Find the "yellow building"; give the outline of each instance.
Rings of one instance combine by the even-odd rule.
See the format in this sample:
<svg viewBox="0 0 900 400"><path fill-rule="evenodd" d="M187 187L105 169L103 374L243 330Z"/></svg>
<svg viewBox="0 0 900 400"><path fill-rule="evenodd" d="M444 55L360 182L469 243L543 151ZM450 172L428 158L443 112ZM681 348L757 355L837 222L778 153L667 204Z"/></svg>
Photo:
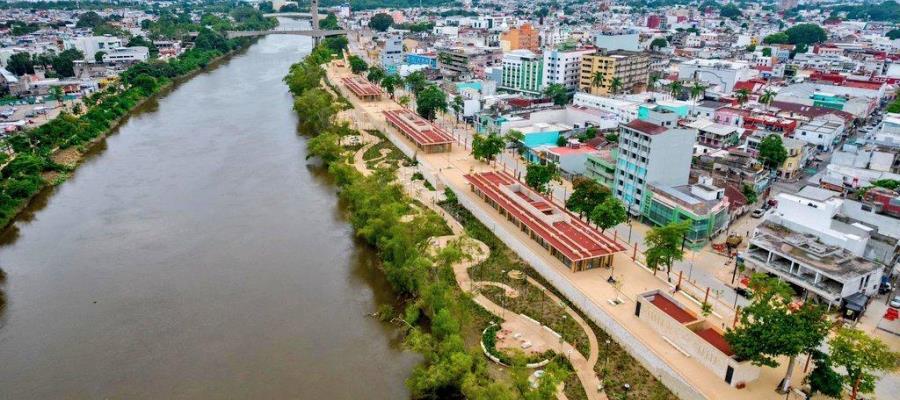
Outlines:
<svg viewBox="0 0 900 400"><path fill-rule="evenodd" d="M531 24L527 23L518 28L513 28L501 34L500 39L501 48L505 53L513 50L524 49L529 50L536 53L540 53L540 43L539 32L534 29Z"/></svg>
<svg viewBox="0 0 900 400"><path fill-rule="evenodd" d="M620 93L639 93L645 91L649 76L650 57L644 53L621 50L607 51L602 49L596 53L582 56L581 72L579 86L582 91L597 95L606 95L613 92Z"/></svg>
<svg viewBox="0 0 900 400"><path fill-rule="evenodd" d="M778 176L783 179L793 179L797 177L802 167L805 154L805 142L800 140L784 137L782 141L784 147L787 152L787 157L778 170Z"/></svg>

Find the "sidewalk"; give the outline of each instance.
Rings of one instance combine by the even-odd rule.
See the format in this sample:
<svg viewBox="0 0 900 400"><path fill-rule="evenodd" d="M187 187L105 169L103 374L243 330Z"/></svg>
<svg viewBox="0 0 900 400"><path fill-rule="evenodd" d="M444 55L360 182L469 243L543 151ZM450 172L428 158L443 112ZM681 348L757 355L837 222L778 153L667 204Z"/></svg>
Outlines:
<svg viewBox="0 0 900 400"><path fill-rule="evenodd" d="M440 191L445 185L455 192L461 204L467 208L525 261L530 263L543 277L580 308L590 318L614 338L677 395L683 398L772 399L782 398L774 390L784 373L786 361L778 368L762 368L760 378L741 390L731 387L711 371L667 343L662 336L633 316L634 298L640 293L654 289L671 291L670 286L633 262L628 254L620 254L615 257L613 270L599 269L575 273L564 267L561 263L471 192L463 176L471 172L490 170L490 166L472 159L467 150L458 147L446 154L416 154L413 145L387 125L380 111L401 107L390 100L362 104L354 97L346 96L368 114L367 117L399 148L410 156L416 155L422 174ZM675 297L685 306L700 315L700 307L680 292ZM346 69L330 67L328 73L332 82L340 82L340 77L350 74ZM623 284L621 297L605 280L611 273ZM722 319L712 315L708 321L721 327L728 326L732 323L729 318ZM612 305L607 301L617 296L627 300L621 305ZM802 368L798 368L793 378L795 383L800 381Z"/></svg>

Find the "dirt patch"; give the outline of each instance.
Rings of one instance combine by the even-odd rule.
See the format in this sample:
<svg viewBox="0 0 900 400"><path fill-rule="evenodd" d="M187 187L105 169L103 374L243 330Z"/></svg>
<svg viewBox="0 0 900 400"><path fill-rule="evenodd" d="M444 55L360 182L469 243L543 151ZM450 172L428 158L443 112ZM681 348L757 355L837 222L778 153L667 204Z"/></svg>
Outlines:
<svg viewBox="0 0 900 400"><path fill-rule="evenodd" d="M74 147L70 147L56 152L50 158L55 162L67 166L72 167L76 166L83 154Z"/></svg>

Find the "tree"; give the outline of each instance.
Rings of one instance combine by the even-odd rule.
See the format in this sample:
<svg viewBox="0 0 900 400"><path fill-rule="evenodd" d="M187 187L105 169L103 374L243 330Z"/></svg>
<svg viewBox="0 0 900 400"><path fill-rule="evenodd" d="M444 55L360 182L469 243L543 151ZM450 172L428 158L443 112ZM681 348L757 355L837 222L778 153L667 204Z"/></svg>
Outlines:
<svg viewBox="0 0 900 400"><path fill-rule="evenodd" d="M771 134L761 140L759 147L759 159L763 162L765 166L771 169L778 169L787 158L787 151L783 145L782 138L776 134Z"/></svg>
<svg viewBox="0 0 900 400"><path fill-rule="evenodd" d="M578 177L572 182L573 186L573 191L566 201L566 208L580 215L586 215L590 213L607 198L612 194L609 189L592 179L583 177Z"/></svg>
<svg viewBox="0 0 900 400"><path fill-rule="evenodd" d="M705 95L706 87L702 84L698 82L694 82L690 89L691 98L695 100L703 98Z"/></svg>
<svg viewBox="0 0 900 400"><path fill-rule="evenodd" d="M789 38L787 34L783 32L780 32L768 35L763 38L763 44L785 44L789 42Z"/></svg>
<svg viewBox="0 0 900 400"><path fill-rule="evenodd" d="M368 24L368 27L374 30L382 32L386 31L394 22L393 18L389 14L383 13L376 13L371 19Z"/></svg>
<svg viewBox="0 0 900 400"><path fill-rule="evenodd" d="M303 134L310 135L317 135L325 131L332 126L333 118L336 114L338 110L333 98L329 93L319 88L314 88L305 91L295 99L294 108L299 117L299 129Z"/></svg>
<svg viewBox="0 0 900 400"><path fill-rule="evenodd" d="M798 45L800 44L807 45L824 42L828 39L828 34L822 27L814 23L806 23L793 26L784 31L788 38L788 43Z"/></svg>
<svg viewBox="0 0 900 400"><path fill-rule="evenodd" d="M772 55L772 48L770 47L765 47L767 48L763 48L761 51L762 56L767 57L771 57Z"/></svg>
<svg viewBox="0 0 900 400"><path fill-rule="evenodd" d="M65 95L65 93L62 87L60 86L53 86L50 90L50 94L52 99L56 101L58 106L61 105Z"/></svg>
<svg viewBox="0 0 900 400"><path fill-rule="evenodd" d="M324 38L322 43L331 53L339 56L347 49L348 45L348 38L344 35L339 35L335 36L331 36Z"/></svg>
<svg viewBox="0 0 900 400"><path fill-rule="evenodd" d="M83 59L84 57L83 53L74 49L68 49L60 53L55 57L52 58L51 64L55 73L62 77L70 77L74 76L74 61Z"/></svg>
<svg viewBox="0 0 900 400"><path fill-rule="evenodd" d="M554 104L560 106L567 104L569 100L569 97L566 88L561 84L556 83L552 83L544 89L544 95L552 99Z"/></svg>
<svg viewBox="0 0 900 400"><path fill-rule="evenodd" d="M490 161L494 159L496 155L500 154L503 148L504 144L503 138L498 135L492 134L485 135L475 134L472 140L472 154L474 158L484 161Z"/></svg>
<svg viewBox="0 0 900 400"><path fill-rule="evenodd" d="M892 29L886 33L886 37L887 37L892 40L894 40L900 38L900 29Z"/></svg>
<svg viewBox="0 0 900 400"><path fill-rule="evenodd" d="M459 95L455 95L450 105L450 106L454 113L458 123L462 115L464 108L464 99Z"/></svg>
<svg viewBox="0 0 900 400"><path fill-rule="evenodd" d="M810 354L814 361L814 368L806 378L806 382L810 385L810 398L814 398L815 394L820 393L831 398L840 399L843 389L842 376L832 369L832 363L828 355L817 350L812 350Z"/></svg>
<svg viewBox="0 0 900 400"><path fill-rule="evenodd" d="M333 13L328 13L327 17L320 21L319 25L320 29L325 30L339 30L340 28L336 15Z"/></svg>
<svg viewBox="0 0 900 400"><path fill-rule="evenodd" d="M625 206L617 199L609 195L603 202L598 205L591 211L590 216L591 221L593 222L604 231L626 221L627 217L627 212Z"/></svg>
<svg viewBox="0 0 900 400"><path fill-rule="evenodd" d="M829 341L830 349L830 356L833 363L844 368L846 373L843 377L843 381L851 390L850 399L855 400L860 393L871 393L874 389L877 378L876 373L884 372L889 373L897 370L900 365L900 353L893 352L887 345L877 338L871 337L862 331L847 327L843 327L838 330L836 335Z"/></svg>
<svg viewBox="0 0 900 400"><path fill-rule="evenodd" d="M742 13L740 9L736 5L732 4L727 4L720 9L720 16L724 18L729 18L735 20L742 17Z"/></svg>
<svg viewBox="0 0 900 400"><path fill-rule="evenodd" d="M273 3L270 1L263 1L258 4L258 6L259 10L264 13L272 13L274 12Z"/></svg>
<svg viewBox="0 0 900 400"><path fill-rule="evenodd" d="M366 62L360 57L355 55L351 55L348 59L351 70L353 74L359 74L367 70L368 66Z"/></svg>
<svg viewBox="0 0 900 400"><path fill-rule="evenodd" d="M526 169L526 184L539 193L546 194L550 191L549 183L554 180L559 180L559 171L556 164L550 163L544 164L529 164Z"/></svg>
<svg viewBox="0 0 900 400"><path fill-rule="evenodd" d="M524 134L520 131L514 129L510 129L506 134L504 138L506 143L511 146L520 147L522 144L525 138Z"/></svg>
<svg viewBox="0 0 900 400"><path fill-rule="evenodd" d="M374 84L378 84L386 75L383 69L377 66L373 66L368 69L367 80Z"/></svg>
<svg viewBox="0 0 900 400"><path fill-rule="evenodd" d="M101 51L97 51L94 55L94 59L96 63L101 63L103 62L103 58L106 54L105 52Z"/></svg>
<svg viewBox="0 0 900 400"><path fill-rule="evenodd" d="M755 51L757 47L755 44L749 44L745 49L746 52L750 53L755 52Z"/></svg>
<svg viewBox="0 0 900 400"><path fill-rule="evenodd" d="M737 101L739 105L743 105L744 104L749 100L750 92L748 89L742 88L735 91L736 95L735 96Z"/></svg>
<svg viewBox="0 0 900 400"><path fill-rule="evenodd" d="M399 76L391 74L381 79L381 86L389 95L393 100L396 88L400 84L400 80Z"/></svg>
<svg viewBox="0 0 900 400"><path fill-rule="evenodd" d="M759 273L752 276L749 286L752 293L751 302L741 313L740 323L736 328L727 330L725 336L732 349L738 357L751 361L754 365L775 367L779 365L777 358L783 356L789 357L787 371L778 389L784 394L790 386L790 381L798 355L812 351L821 344L829 329L830 323L825 316L825 309L807 301L798 307L793 302L794 292L788 284L778 278Z"/></svg>
<svg viewBox="0 0 900 400"><path fill-rule="evenodd" d="M650 44L650 48L653 50L657 50L668 46L668 41L664 38L659 37L654 39L653 39Z"/></svg>
<svg viewBox="0 0 900 400"><path fill-rule="evenodd" d="M673 97L673 98L677 98L681 93L683 89L683 85L680 81L676 80L672 82L671 82L669 86L669 88L670 92Z"/></svg>
<svg viewBox="0 0 900 400"><path fill-rule="evenodd" d="M104 23L103 19L97 12L89 11L79 15L76 25L77 28L93 28L103 23Z"/></svg>
<svg viewBox="0 0 900 400"><path fill-rule="evenodd" d="M597 87L601 87L603 84L605 80L605 75L603 72L597 71L594 75L592 79L592 86Z"/></svg>
<svg viewBox="0 0 900 400"><path fill-rule="evenodd" d="M426 75L421 71L415 71L407 76L405 79L406 84L409 88L413 95L418 98L420 92L428 85L428 81Z"/></svg>
<svg viewBox="0 0 900 400"><path fill-rule="evenodd" d="M765 89L759 98L759 102L763 104L765 104L767 109L775 99L775 98L777 94L776 92L770 89Z"/></svg>
<svg viewBox="0 0 900 400"><path fill-rule="evenodd" d="M23 52L21 53L15 53L11 55L7 63L7 66L10 72L20 76L26 74L34 74L34 61L33 61L30 53Z"/></svg>
<svg viewBox="0 0 900 400"><path fill-rule="evenodd" d="M437 112L446 112L448 106L445 92L444 92L435 85L430 85L419 93L416 99L417 101L417 113L424 118L432 121L436 116Z"/></svg>
<svg viewBox="0 0 900 400"><path fill-rule="evenodd" d="M402 107L406 108L409 104L411 100L410 96L406 95L402 95L398 100L398 102Z"/></svg>
<svg viewBox="0 0 900 400"><path fill-rule="evenodd" d="M748 204L753 204L757 201L758 195L752 186L748 184L743 184L742 189L742 193L747 199Z"/></svg>
<svg viewBox="0 0 900 400"><path fill-rule="evenodd" d="M666 225L652 228L647 234L645 238L645 243L647 247L645 254L647 266L655 271L665 266L667 276L670 274L672 265L676 261L683 260L683 255L682 246L686 235L691 226L689 221L683 221L679 222L672 222Z"/></svg>
<svg viewBox="0 0 900 400"><path fill-rule="evenodd" d="M650 90L655 90L658 82L660 78L658 74L654 73L653 73L649 75L648 82Z"/></svg>
<svg viewBox="0 0 900 400"><path fill-rule="evenodd" d="M617 77L613 77L610 82L610 90L614 96L618 91L621 88L623 84L621 78Z"/></svg>

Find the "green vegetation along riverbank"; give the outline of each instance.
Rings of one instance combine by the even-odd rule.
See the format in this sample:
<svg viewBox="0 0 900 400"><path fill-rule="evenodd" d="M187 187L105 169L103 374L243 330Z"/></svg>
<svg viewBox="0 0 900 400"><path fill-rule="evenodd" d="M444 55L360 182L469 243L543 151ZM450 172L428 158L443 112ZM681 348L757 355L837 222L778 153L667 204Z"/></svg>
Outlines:
<svg viewBox="0 0 900 400"><path fill-rule="evenodd" d="M226 39L222 34L203 28L198 36L192 49L169 61L156 60L136 64L121 74L119 82L84 98L84 107L76 106L72 113L64 112L51 121L41 126L8 136L0 144L7 152L0 152L0 226L7 227L33 197L43 189L62 182L75 167L87 150L114 129L135 108L174 82L188 77L193 73L207 68L210 64L247 46L252 39Z"/></svg>

